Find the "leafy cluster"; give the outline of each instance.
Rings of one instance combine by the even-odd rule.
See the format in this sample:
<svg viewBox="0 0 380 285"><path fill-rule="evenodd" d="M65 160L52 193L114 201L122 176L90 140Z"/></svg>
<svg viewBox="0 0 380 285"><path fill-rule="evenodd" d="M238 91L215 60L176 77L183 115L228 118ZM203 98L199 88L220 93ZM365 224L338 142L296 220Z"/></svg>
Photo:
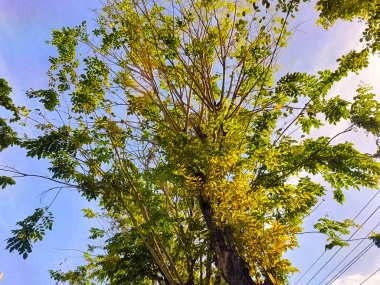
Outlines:
<svg viewBox="0 0 380 285"><path fill-rule="evenodd" d="M16 223L21 228L12 230L13 237L7 239L7 248L11 252L15 250L26 259L32 251L32 247L35 242L42 239L46 232L46 230L52 230L53 220L52 213L45 208L37 208L33 214L29 216L25 219Z"/></svg>

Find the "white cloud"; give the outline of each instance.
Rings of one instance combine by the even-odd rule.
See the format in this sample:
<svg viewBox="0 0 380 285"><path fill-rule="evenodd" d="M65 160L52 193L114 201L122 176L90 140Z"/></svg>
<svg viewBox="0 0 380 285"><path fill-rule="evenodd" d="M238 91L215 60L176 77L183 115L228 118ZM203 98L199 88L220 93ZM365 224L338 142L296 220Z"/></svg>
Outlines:
<svg viewBox="0 0 380 285"><path fill-rule="evenodd" d="M366 285L379 285L380 283L380 269L377 273L376 271L380 268L380 253L368 269L368 272L364 273L353 273L338 279L330 285L356 285L361 284L364 280L369 279L363 283ZM376 272L372 277L371 275L375 272Z"/></svg>

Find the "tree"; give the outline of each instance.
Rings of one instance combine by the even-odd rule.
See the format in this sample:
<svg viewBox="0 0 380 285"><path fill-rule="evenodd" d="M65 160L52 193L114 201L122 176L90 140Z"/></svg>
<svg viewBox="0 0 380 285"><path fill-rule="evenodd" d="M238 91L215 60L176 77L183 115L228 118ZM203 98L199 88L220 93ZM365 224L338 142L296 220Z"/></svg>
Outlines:
<svg viewBox="0 0 380 285"><path fill-rule="evenodd" d="M296 271L282 254L297 246L297 234L302 231L302 220L329 190L314 180L319 174L330 186L338 203L344 203L344 189L364 187L378 188L380 165L376 160L378 154L362 154L349 142L335 143L334 139L341 134L361 129L378 138L380 123L380 105L368 86L360 85L353 103L327 93L332 86L350 72L357 72L368 65L368 55L377 52L378 26L376 18L379 4L375 1L351 10L332 5L330 1L319 1L316 6L321 12L320 21L326 28L336 20L360 17L369 24L363 39L368 45L360 51L352 51L340 58L338 68L311 74L295 72L276 77L276 58L281 48L286 46L291 18L296 16L300 0L270 2L203 0L157 2L133 0L109 0L98 14L97 27L89 33L84 22L79 27L54 30L51 44L57 47L58 55L50 58L49 89L27 91L29 99L38 99L43 108L16 107L9 96L11 90L5 80L0 81L0 105L12 112L13 118L0 120L0 150L15 145L26 149L28 156L50 160L51 179L65 187L74 188L89 200L97 199L101 213L84 210L89 218L99 216L109 222L109 229L92 229L90 239L100 239L105 243L102 247L90 245L85 255L88 263L70 272L51 271L51 276L58 282L81 284L285 284L289 273ZM18 223L20 227L8 241L8 249L16 250L26 258L32 249L32 243L41 239L52 224L52 216L46 207ZM314 227L328 236L327 248L346 244L336 233L346 233L351 221L332 221L322 217ZM332 137L312 137L311 131L325 124L333 126L341 121L350 122L349 126ZM39 135L35 137L23 137L11 127L16 122L32 125ZM10 175L0 177L2 187L16 183ZM28 176L15 169L4 166L3 171Z"/></svg>

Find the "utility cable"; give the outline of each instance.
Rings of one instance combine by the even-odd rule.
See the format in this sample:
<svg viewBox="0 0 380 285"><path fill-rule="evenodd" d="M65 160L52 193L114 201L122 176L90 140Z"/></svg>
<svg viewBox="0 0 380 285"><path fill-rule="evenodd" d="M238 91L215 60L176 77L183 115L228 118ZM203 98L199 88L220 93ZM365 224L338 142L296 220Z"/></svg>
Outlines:
<svg viewBox="0 0 380 285"><path fill-rule="evenodd" d="M310 271L319 260L323 257L326 252L325 250L314 262L314 263L309 266L308 268L296 282L295 285L297 285L302 278Z"/></svg>
<svg viewBox="0 0 380 285"><path fill-rule="evenodd" d="M348 268L342 272L343 269L341 270L331 279L330 279L328 283L330 283L332 279L333 281L336 279L342 275ZM343 260L340 264L355 250L364 240L364 239L360 241L358 245L356 245L354 249L353 249L345 256ZM373 231L380 225L380 221L366 236L367 239L368 237L371 233ZM351 265L348 267L351 267L352 263ZM370 244L373 245L373 243ZM355 256L354 260L356 258ZM350 264L352 262L351 260ZM365 249L362 251L363 252ZM345 268L347 265L344 267ZM338 277L337 276L338 274Z"/></svg>
<svg viewBox="0 0 380 285"><path fill-rule="evenodd" d="M324 251L308 268L296 282L294 285L297 285L300 281L314 266L324 255L327 251ZM380 192L380 191L377 191L373 196L362 208L356 215L353 219L354 222L357 218L366 208L377 196ZM317 275L319 273L318 271ZM314 275L313 278L315 277ZM310 279L309 282L311 281ZM341 236L340 234L339 236Z"/></svg>
<svg viewBox="0 0 380 285"><path fill-rule="evenodd" d="M363 284L372 277L378 272L380 271L380 268L378 269L364 280L358 285L361 285Z"/></svg>
<svg viewBox="0 0 380 285"><path fill-rule="evenodd" d="M343 247L341 247L330 257L331 258L324 263L324 264L314 275L308 282L306 285L310 283L322 270L340 251ZM361 225L361 227L371 218L378 209L380 209L380 206L378 206L371 214ZM358 245L354 246L356 247L350 251L344 258L342 262L361 244L364 240L364 239L360 241ZM373 230L380 224L380 222L365 236L368 237ZM359 228L347 239L350 239L358 232L360 228ZM330 272L323 281L324 280L332 273ZM341 263L338 264L338 265L339 266Z"/></svg>
<svg viewBox="0 0 380 285"><path fill-rule="evenodd" d="M371 243L368 245L358 254L342 269L331 279L326 283L327 285L331 284L337 280L340 277L353 265L363 256L374 246L374 243Z"/></svg>
<svg viewBox="0 0 380 285"><path fill-rule="evenodd" d="M336 269L336 268L340 266L344 260L345 259L365 240L363 239L356 245L354 249L349 252L344 258L342 262L338 263L326 276L321 282L321 283L329 277ZM367 222L380 208L380 206L378 206L360 226L360 228L357 228L353 234L347 239L350 240ZM330 262L343 247L340 247L336 252L325 264L321 269ZM368 235L364 238L367 238L371 232L367 234ZM377 226L373 229L374 230ZM379 193L378 191L377 193Z"/></svg>

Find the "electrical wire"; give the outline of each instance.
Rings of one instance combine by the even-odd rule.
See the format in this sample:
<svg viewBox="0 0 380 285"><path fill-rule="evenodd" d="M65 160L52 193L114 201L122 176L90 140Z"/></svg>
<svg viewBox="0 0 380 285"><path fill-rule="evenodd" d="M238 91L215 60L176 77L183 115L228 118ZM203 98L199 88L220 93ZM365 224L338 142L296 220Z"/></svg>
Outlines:
<svg viewBox="0 0 380 285"><path fill-rule="evenodd" d="M327 285L331 284L337 280L340 277L353 265L363 256L374 246L374 243L371 243L358 254L340 271L331 279L326 283Z"/></svg>
<svg viewBox="0 0 380 285"><path fill-rule="evenodd" d="M325 280L334 272L336 268L340 266L344 260L345 259L361 244L363 243L365 239L363 239L356 245L354 249L349 252L344 258L342 262L338 263L326 276L321 282L321 283ZM367 222L380 208L380 206L378 206L367 218L360 226L348 239L348 240L352 240L351 239ZM343 247L340 247L332 257L327 261L323 267L327 265L336 255ZM365 238L369 238L368 237L371 232L369 232L366 236ZM379 224L373 229L374 230ZM377 193L379 193L378 191ZM323 269L322 267L321 269Z"/></svg>
<svg viewBox="0 0 380 285"><path fill-rule="evenodd" d="M302 278L310 271L319 260L323 257L326 252L325 250L314 262L303 274L296 282L294 285L297 285Z"/></svg>
<svg viewBox="0 0 380 285"><path fill-rule="evenodd" d="M324 263L324 264L306 284L306 285L310 283L322 270L337 254L343 247L341 247L333 254L335 255L331 256L329 260ZM338 266L358 247L364 240L365 239L361 240L357 246L353 249L343 258L342 262L338 263ZM380 205L379 207L377 207L365 221L361 225L361 227L375 214L378 209L380 209ZM366 238L370 235L372 231L380 225L380 221L366 236ZM358 232L360 228L356 230L349 238L350 239ZM321 281L323 282L332 272L331 272Z"/></svg>
<svg viewBox="0 0 380 285"><path fill-rule="evenodd" d="M364 280L358 285L361 285L363 284L372 277L378 272L380 271L380 268L378 269Z"/></svg>
<svg viewBox="0 0 380 285"><path fill-rule="evenodd" d="M343 263L346 258L347 260L347 258L355 249L359 247L359 246L364 240L364 239L360 241L358 245L354 246L356 247L354 248L343 258L342 262L339 263L339 265ZM376 226L372 228L372 230L368 232L368 234L364 237L368 238L368 237L371 233L372 232L380 225L380 221ZM337 274L331 279L330 280L328 283L333 279L337 279L338 278L334 278L338 275L340 275L337 277L340 277L346 270L345 271L341 273L341 272L343 269L342 270L337 273L339 274ZM373 243L372 244L373 246Z"/></svg>
<svg viewBox="0 0 380 285"><path fill-rule="evenodd" d="M314 266L324 255L327 251L324 251L308 268L301 276L296 282L294 285L297 285L300 281ZM380 191L377 191L373 196L362 208L356 215L353 219L354 222L357 218L366 208L377 196L380 192ZM307 283L308 285L310 282L316 275ZM317 272L317 273L318 274L320 271ZM334 257L336 254L335 252ZM340 250L341 249L337 250L340 251ZM331 259L333 258L332 256ZM339 236L341 236L340 234Z"/></svg>

